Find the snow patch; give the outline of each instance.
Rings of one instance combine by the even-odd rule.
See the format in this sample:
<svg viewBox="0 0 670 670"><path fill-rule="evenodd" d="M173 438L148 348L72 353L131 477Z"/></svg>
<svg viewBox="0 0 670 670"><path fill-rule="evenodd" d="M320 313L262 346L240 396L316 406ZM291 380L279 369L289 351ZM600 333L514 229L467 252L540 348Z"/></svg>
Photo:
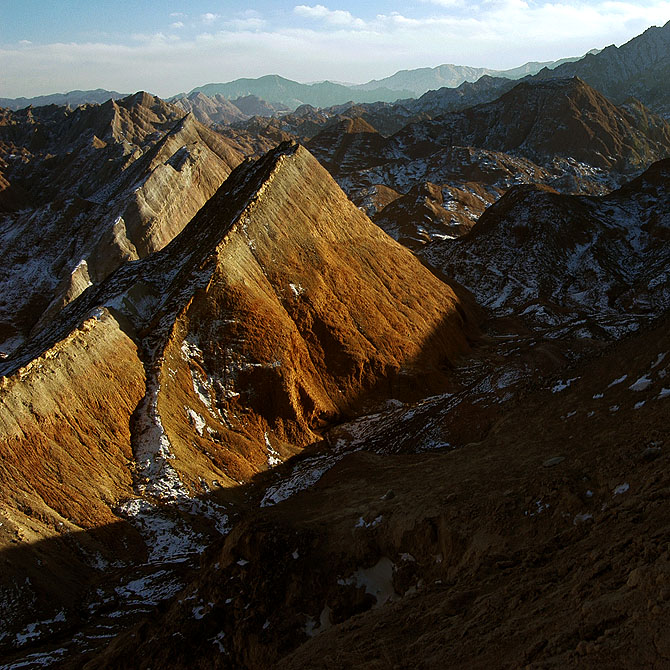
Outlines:
<svg viewBox="0 0 670 670"><path fill-rule="evenodd" d="M149 550L149 563L169 561L174 562L186 560L194 554L201 553L206 548L206 541L187 524L183 518L168 507L162 507L141 499L132 499L119 506L118 513L132 523L142 535Z"/></svg>
<svg viewBox="0 0 670 670"><path fill-rule="evenodd" d="M271 445L267 431L264 434L265 443L268 453L267 458L268 466L273 467L282 463L281 455Z"/></svg>
<svg viewBox="0 0 670 670"><path fill-rule="evenodd" d="M629 389L633 391L642 391L646 389L651 385L652 381L650 377L646 375L644 375L631 385L630 385Z"/></svg>
<svg viewBox="0 0 670 670"><path fill-rule="evenodd" d="M372 528L380 524L383 519L383 515L379 515L373 521L366 522L362 516L360 517L355 525L355 528Z"/></svg>
<svg viewBox="0 0 670 670"><path fill-rule="evenodd" d="M295 494L312 486L331 468L339 461L342 456L334 456L330 455L306 459L295 466L291 474L280 482L268 488L260 504L261 508L274 505L290 497Z"/></svg>
<svg viewBox="0 0 670 670"><path fill-rule="evenodd" d="M621 383L627 379L628 375L624 374L623 376L617 379L616 379L609 384L607 388L610 388Z"/></svg>
<svg viewBox="0 0 670 670"><path fill-rule="evenodd" d="M202 437L206 424L205 419L199 414L189 407L185 407L186 413L195 429L198 434Z"/></svg>
<svg viewBox="0 0 670 670"><path fill-rule="evenodd" d="M393 579L394 563L387 557L382 557L372 568L360 568L347 578L338 580L338 584L343 586L352 585L365 588L365 592L375 597L377 607L384 605L387 602L397 597L393 584Z"/></svg>
<svg viewBox="0 0 670 670"><path fill-rule="evenodd" d="M552 388L552 393L557 393L562 391L568 388L575 381L579 379L579 377L575 377L565 381L560 381L555 384Z"/></svg>

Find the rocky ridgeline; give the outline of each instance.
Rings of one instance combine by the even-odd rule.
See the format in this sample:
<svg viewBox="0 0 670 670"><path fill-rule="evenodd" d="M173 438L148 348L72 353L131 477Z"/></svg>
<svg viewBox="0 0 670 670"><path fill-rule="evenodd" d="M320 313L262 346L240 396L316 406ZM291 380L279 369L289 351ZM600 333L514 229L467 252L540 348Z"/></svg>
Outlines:
<svg viewBox="0 0 670 670"><path fill-rule="evenodd" d="M140 93L117 102L111 101L100 106L83 106L73 111L66 108L41 108L6 114L4 125L0 125L0 138L5 143L6 181L21 194L19 209L4 215L0 232L5 261L0 276L0 350L9 353L23 342L37 325L46 322L90 285L99 283L124 262L143 257L165 246L188 222L217 189L243 156L235 145L198 123L193 117L149 95ZM41 248L39 256L32 252Z"/></svg>

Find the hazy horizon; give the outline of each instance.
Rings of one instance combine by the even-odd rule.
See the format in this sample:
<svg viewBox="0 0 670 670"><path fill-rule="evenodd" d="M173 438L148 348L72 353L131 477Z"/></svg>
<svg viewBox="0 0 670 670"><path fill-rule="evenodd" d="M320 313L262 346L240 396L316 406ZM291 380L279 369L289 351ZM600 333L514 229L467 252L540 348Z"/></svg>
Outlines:
<svg viewBox="0 0 670 670"><path fill-rule="evenodd" d="M0 5L0 98L30 97L98 88L129 93L143 89L166 98L208 83L274 74L305 83L325 80L358 84L391 76L397 71L450 64L504 70L535 61L544 62L583 55L591 49L623 44L653 25L662 26L670 19L670 1L650 0L640 3L599 0L551 2L528 0L418 0L414 2L342 1L327 5L264 0L254 3L196 0L187 5L169 0L156 0L139 4L126 0L70 1L66 8L39 0L10 1Z"/></svg>

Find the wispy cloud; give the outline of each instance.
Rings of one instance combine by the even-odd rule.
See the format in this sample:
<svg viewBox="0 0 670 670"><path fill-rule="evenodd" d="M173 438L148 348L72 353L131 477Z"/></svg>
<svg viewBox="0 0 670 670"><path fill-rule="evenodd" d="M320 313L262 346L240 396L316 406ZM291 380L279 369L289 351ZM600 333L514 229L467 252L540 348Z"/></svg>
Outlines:
<svg viewBox="0 0 670 670"><path fill-rule="evenodd" d="M354 17L349 11L341 10L331 10L322 5L318 4L313 6L303 5L294 6L294 13L301 17L322 21L333 26L356 28L366 28L366 23L362 19Z"/></svg>
<svg viewBox="0 0 670 670"><path fill-rule="evenodd" d="M179 29L183 28L185 24L181 21L177 21L170 24L170 28L171 27L175 29Z"/></svg>
<svg viewBox="0 0 670 670"><path fill-rule="evenodd" d="M237 31L256 30L261 30L267 26L267 21L261 18L255 17L249 17L247 18L231 19L225 23L226 27Z"/></svg>

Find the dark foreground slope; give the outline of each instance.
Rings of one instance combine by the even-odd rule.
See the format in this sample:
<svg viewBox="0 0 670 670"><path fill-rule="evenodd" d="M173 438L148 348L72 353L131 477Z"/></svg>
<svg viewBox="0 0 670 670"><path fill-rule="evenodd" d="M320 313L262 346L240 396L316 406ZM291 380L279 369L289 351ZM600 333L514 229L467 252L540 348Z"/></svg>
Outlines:
<svg viewBox="0 0 670 670"><path fill-rule="evenodd" d="M646 295L648 288L631 280L628 287L647 308L632 314L614 299L602 316L635 326L609 329L594 317L559 329L531 323L525 304L509 300L502 318L490 320L481 347L452 371L452 390L412 403L394 402L374 414L331 428L321 451L291 462L248 492L256 507L202 558L200 573L165 611L114 641L87 668L130 668L128 657L142 668L270 668L453 668L664 667L670 657L668 629L670 527L665 512L669 497L667 404L670 398L670 347L667 302ZM494 272L507 259L557 259L553 267L543 267L538 285L528 285L526 300L542 300L545 283L580 278L579 264L562 262L564 250L576 245L599 261L599 282L590 281L588 296L594 305L607 304L610 286L637 248L643 255L641 263L651 269L653 255L666 246L662 234L667 165L664 161L608 199L577 199L539 190L537 198L550 197L555 209L526 208L526 226L538 226L537 241L530 231L515 254L497 236L479 265L471 262L473 286L485 267L502 280L511 279L515 266ZM634 202L649 216L626 225L598 218L583 221L578 212L608 210L616 204L632 216ZM455 247L483 243L513 224L504 218L483 220ZM513 193L493 208L509 214L517 211ZM535 196L535 190L520 189L517 197Z"/></svg>
<svg viewBox="0 0 670 670"><path fill-rule="evenodd" d="M667 415L670 344L666 321L576 364L556 363L561 345L527 337L508 326L498 356L520 350L527 361L540 346L557 366L553 374L505 375L503 388L484 388L482 378L461 394L441 396L421 405L395 409L378 418L376 440L365 439L366 424L350 424L350 437L363 434L354 453L346 449L293 467L290 485L279 483L253 498L260 507L203 557L197 577L167 609L115 641L85 667L93 668L456 668L663 667L670 657L667 627L670 580L669 528L666 510L670 493ZM458 441L433 445L428 453L388 454L395 440L410 431L418 413L423 427L447 436L459 408L469 414L469 427ZM489 405L493 420L482 422L481 407ZM427 443L415 437L413 449Z"/></svg>

